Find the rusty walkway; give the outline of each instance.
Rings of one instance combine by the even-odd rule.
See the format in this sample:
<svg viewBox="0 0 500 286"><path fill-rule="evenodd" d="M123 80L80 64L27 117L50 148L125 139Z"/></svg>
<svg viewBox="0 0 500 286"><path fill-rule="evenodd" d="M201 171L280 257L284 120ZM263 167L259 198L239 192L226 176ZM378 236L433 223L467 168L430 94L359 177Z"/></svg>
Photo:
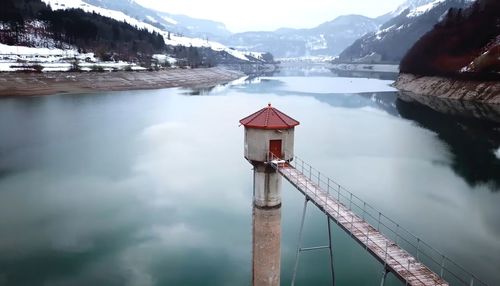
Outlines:
<svg viewBox="0 0 500 286"><path fill-rule="evenodd" d="M488 285L415 236L356 196L342 187L337 183L326 177L296 156L292 163L287 163L276 158L269 160L270 165L274 168L306 197L306 203L304 207L304 215L308 200L312 202L333 221L373 256L384 266L382 285L388 272L394 275L406 285L424 286L431 285ZM301 242L299 242L298 256ZM299 262L297 256L296 267Z"/></svg>

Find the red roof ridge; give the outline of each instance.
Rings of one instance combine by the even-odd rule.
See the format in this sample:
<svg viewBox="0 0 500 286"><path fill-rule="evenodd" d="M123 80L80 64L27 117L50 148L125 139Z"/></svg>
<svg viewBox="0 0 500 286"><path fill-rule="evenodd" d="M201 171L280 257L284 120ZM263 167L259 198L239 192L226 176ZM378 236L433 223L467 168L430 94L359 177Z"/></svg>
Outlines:
<svg viewBox="0 0 500 286"><path fill-rule="evenodd" d="M265 124L268 125L270 112L266 112L266 119ZM269 102L267 109L268 111L272 111L272 108L270 103Z"/></svg>
<svg viewBox="0 0 500 286"><path fill-rule="evenodd" d="M275 108L274 112L279 118L285 122L286 120L282 118L282 115L281 117L280 113L284 115L283 113L276 109Z"/></svg>

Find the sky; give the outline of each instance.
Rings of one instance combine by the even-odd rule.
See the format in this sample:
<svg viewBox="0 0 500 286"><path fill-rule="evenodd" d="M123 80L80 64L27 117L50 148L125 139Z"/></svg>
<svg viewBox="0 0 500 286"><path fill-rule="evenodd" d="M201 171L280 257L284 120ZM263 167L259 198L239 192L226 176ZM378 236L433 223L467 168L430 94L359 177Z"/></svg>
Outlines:
<svg viewBox="0 0 500 286"><path fill-rule="evenodd" d="M349 14L359 14L371 17L376 17L396 9L405 0L309 0L305 1L289 0L204 0L135 0L141 5L158 10L174 14L182 14L196 18L210 19L224 23L231 32L258 31L271 31L282 27L295 28L312 28L324 22L332 20L338 16Z"/></svg>

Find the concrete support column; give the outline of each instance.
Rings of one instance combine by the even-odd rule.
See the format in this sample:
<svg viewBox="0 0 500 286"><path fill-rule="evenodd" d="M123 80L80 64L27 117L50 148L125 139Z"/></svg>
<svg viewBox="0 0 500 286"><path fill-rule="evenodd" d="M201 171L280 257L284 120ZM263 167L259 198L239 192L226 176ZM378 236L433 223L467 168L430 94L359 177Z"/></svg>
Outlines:
<svg viewBox="0 0 500 286"><path fill-rule="evenodd" d="M275 208L281 206L281 178L280 174L276 172L273 168L263 163L254 163L254 205L261 208Z"/></svg>
<svg viewBox="0 0 500 286"><path fill-rule="evenodd" d="M253 209L253 247L252 286L280 286L280 260L281 250L280 246L281 238L281 228L280 224L281 220L281 207L264 209L254 206Z"/></svg>

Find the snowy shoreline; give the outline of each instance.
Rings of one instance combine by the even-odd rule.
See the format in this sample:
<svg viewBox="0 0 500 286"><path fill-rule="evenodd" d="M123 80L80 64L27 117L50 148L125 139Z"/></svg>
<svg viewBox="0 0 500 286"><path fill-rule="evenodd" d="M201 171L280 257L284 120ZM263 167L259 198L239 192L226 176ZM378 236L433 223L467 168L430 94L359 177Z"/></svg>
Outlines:
<svg viewBox="0 0 500 286"><path fill-rule="evenodd" d="M112 71L120 70L139 71L143 71L147 69L136 64L122 61L101 61L95 57L94 53L79 53L77 49L40 48L21 46L11 46L0 43L0 72L38 71L49 72L65 72L73 69L77 69L81 71L91 71L95 70ZM158 54L152 57L158 61ZM166 55L164 60L169 59Z"/></svg>
<svg viewBox="0 0 500 286"><path fill-rule="evenodd" d="M217 67L213 68L185 69L171 69L163 71L151 72L147 71L135 72L120 71L116 72L62 72L40 73L0 73L0 97L17 96L34 96L60 94L90 93L100 91L138 90L139 89L156 89L176 87L193 88L204 87L208 87L229 82L245 76L244 74L238 71L230 70Z"/></svg>

